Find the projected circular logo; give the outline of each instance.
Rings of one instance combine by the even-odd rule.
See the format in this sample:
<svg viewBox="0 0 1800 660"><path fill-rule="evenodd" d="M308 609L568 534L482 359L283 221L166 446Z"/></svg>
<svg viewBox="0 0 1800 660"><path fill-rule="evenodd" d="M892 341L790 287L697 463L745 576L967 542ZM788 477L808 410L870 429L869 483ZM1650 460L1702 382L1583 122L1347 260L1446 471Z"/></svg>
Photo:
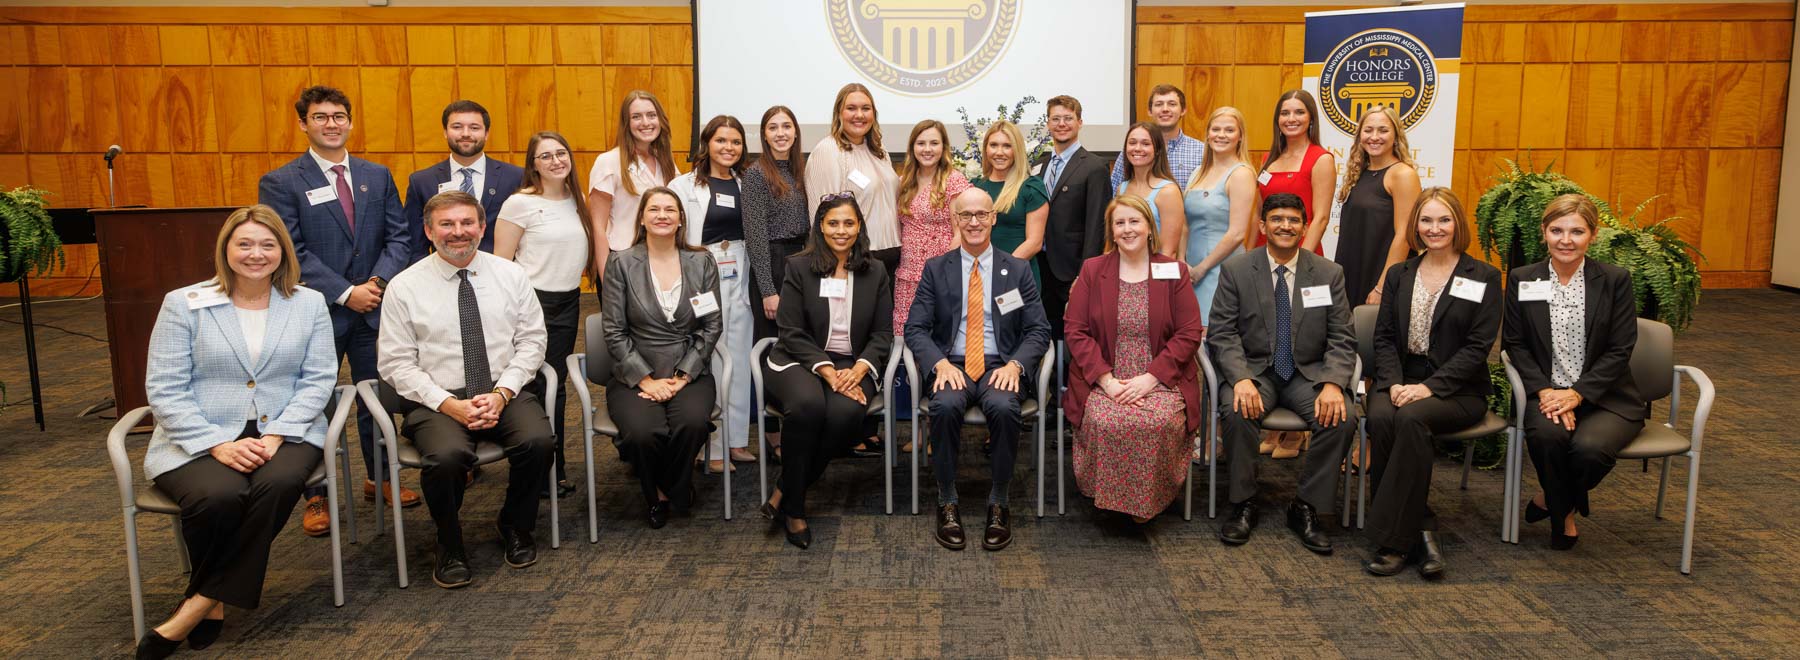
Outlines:
<svg viewBox="0 0 1800 660"><path fill-rule="evenodd" d="M1393 109L1405 128L1413 127L1429 112L1438 91L1438 77L1432 53L1419 39L1399 30L1380 28L1357 33L1337 45L1326 59L1319 80L1324 113L1332 124L1347 134L1355 134L1357 122L1365 111L1376 106L1387 106Z"/></svg>
<svg viewBox="0 0 1800 660"><path fill-rule="evenodd" d="M1021 7L1021 0L826 0L827 18L834 42L845 59L872 82L893 91L908 95L931 96L956 90L982 77L1003 54L1016 33Z"/></svg>

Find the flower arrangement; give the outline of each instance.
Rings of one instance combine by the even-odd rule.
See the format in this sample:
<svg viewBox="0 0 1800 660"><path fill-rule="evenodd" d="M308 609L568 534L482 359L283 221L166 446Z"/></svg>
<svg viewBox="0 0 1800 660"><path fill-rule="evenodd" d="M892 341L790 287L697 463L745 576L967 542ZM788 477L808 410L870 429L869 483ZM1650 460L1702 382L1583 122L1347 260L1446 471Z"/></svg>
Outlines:
<svg viewBox="0 0 1800 660"><path fill-rule="evenodd" d="M1047 113L1039 114L1028 130L1022 121L1027 106L1038 103L1037 98L1028 95L1015 103L1010 111L1002 104L996 106L997 118L983 117L972 121L965 106L956 108L965 131L966 142L960 149L952 150L949 155L951 164L971 180L983 176L981 163L982 135L986 128L998 119L1008 121L1020 127L1025 136L1023 163L1029 163L1035 160L1049 149L1050 142L1047 130Z"/></svg>

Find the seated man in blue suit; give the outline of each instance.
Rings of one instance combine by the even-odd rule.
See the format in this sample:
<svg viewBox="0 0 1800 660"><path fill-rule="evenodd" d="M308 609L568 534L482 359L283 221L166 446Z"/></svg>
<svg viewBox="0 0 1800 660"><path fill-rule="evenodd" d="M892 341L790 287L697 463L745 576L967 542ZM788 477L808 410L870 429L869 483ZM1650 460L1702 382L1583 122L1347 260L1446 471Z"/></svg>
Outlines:
<svg viewBox="0 0 1800 660"><path fill-rule="evenodd" d="M303 283L326 296L339 360L348 355L353 380L375 379L380 302L387 283L411 262L412 251L396 184L387 167L348 155L347 144L352 128L351 102L339 89L316 85L303 91L295 105L299 126L309 141L309 151L260 178L259 202L273 208L282 219L294 243ZM374 424L370 414L359 405L357 422L368 478L364 485L365 498L375 497ZM302 527L311 536L328 533L329 521L322 489L310 490ZM416 506L420 501L416 491L398 489L403 506Z"/></svg>
<svg viewBox="0 0 1800 660"><path fill-rule="evenodd" d="M521 167L486 157L484 151L491 124L489 112L479 103L466 99L452 102L443 110L442 123L450 154L447 159L410 175L404 210L412 247L411 261L415 262L426 255L431 246L424 233L422 208L427 201L440 192L459 190L477 198L483 208L485 218L496 218L504 202L521 184L524 171ZM492 253L495 223L489 222L478 247L480 251Z"/></svg>
<svg viewBox="0 0 1800 660"><path fill-rule="evenodd" d="M993 440L992 475L983 548L997 551L1010 544L1010 516L1006 501L1021 423L1021 395L1050 343L1050 330L1029 263L994 248L989 238L996 218L991 197L979 188L970 188L953 201L954 223L963 247L928 260L905 329L905 341L919 365L928 365L933 372L929 410L934 473L940 490L936 541L954 551L966 546L957 508L956 473L963 417L970 404L980 405Z"/></svg>

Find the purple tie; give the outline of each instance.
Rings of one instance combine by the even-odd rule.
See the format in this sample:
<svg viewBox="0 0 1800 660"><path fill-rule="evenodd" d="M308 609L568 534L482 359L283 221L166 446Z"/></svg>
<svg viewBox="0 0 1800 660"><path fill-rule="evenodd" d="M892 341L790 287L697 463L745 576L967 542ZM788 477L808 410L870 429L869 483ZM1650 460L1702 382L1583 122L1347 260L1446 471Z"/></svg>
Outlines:
<svg viewBox="0 0 1800 660"><path fill-rule="evenodd" d="M354 204L349 185L345 176L345 165L334 165L331 169L335 176L335 187L338 202L349 226L351 233L355 233Z"/></svg>

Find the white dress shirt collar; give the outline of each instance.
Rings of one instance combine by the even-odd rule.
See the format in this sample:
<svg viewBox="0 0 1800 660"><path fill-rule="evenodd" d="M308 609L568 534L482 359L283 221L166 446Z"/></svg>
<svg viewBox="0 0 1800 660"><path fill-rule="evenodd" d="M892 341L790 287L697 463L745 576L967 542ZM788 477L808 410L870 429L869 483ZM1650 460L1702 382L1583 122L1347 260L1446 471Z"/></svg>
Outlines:
<svg viewBox="0 0 1800 660"><path fill-rule="evenodd" d="M309 148L307 152L312 158L315 163L327 177L328 182L331 182L331 168L335 166L342 165L346 167L345 174L347 178L350 174L348 167L350 158L346 150L344 158L341 162L333 162L328 160L314 150Z"/></svg>

